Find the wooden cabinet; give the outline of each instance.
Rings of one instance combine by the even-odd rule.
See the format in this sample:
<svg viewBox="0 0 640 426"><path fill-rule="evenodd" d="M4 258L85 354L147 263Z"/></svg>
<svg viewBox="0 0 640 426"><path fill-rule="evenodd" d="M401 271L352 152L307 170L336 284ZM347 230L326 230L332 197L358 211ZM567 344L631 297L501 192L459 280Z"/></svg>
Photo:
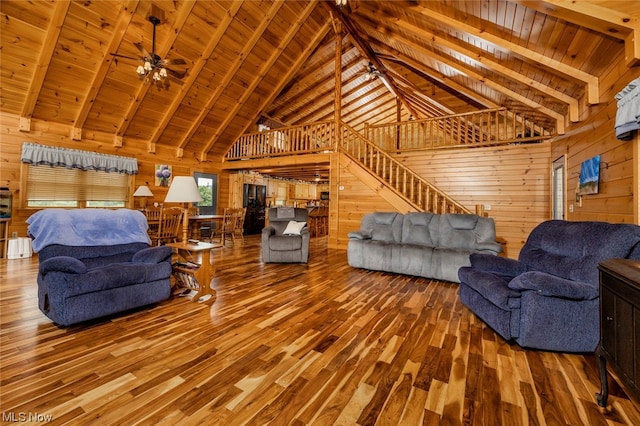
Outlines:
<svg viewBox="0 0 640 426"><path fill-rule="evenodd" d="M278 199L286 200L288 197L287 198L289 188L289 184L285 182L279 182L277 186L277 190L276 197Z"/></svg>
<svg viewBox="0 0 640 426"><path fill-rule="evenodd" d="M606 407L608 395L607 361L610 369L614 372L629 395L640 400L640 261L625 259L611 259L600 263L600 342L597 352L601 384L601 391L596 395L599 406Z"/></svg>

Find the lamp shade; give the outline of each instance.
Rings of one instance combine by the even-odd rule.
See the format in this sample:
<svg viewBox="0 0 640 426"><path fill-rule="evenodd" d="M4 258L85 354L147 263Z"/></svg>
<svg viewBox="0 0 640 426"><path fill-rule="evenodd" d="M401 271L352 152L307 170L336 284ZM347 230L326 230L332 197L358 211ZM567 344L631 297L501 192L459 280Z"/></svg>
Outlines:
<svg viewBox="0 0 640 426"><path fill-rule="evenodd" d="M151 197L154 195L146 185L140 185L136 190L133 195L135 197Z"/></svg>
<svg viewBox="0 0 640 426"><path fill-rule="evenodd" d="M180 202L184 203L193 202L199 202L203 200L199 192L195 179L190 176L175 176L172 181L164 201L167 202Z"/></svg>

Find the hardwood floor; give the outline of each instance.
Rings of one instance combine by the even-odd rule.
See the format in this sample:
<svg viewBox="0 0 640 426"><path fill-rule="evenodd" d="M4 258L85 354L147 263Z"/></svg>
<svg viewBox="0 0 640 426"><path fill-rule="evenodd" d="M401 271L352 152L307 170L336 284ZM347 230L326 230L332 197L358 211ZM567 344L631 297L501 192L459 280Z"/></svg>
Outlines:
<svg viewBox="0 0 640 426"><path fill-rule="evenodd" d="M36 260L0 260L1 388L2 423L9 424L13 419L50 420L52 424L115 424L300 425L410 425L463 424L486 425L640 425L640 406L632 401L612 382L608 408L598 408L594 395L600 388L594 356L524 350L504 341L459 302L456 284L350 268L344 251L326 250L326 238L312 238L309 265L262 264L258 236L247 236L234 247L214 250L216 301L211 305L196 304L177 296L158 305L108 319L62 329L53 324L37 309Z"/></svg>

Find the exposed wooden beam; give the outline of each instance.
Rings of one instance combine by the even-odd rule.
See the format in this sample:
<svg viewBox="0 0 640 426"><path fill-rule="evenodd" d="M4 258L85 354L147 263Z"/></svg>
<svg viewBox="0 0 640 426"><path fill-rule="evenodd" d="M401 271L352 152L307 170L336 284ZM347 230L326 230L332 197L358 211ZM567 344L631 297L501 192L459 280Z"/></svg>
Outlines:
<svg viewBox="0 0 640 426"><path fill-rule="evenodd" d="M322 2L325 7L337 16L342 21L344 28L351 39L362 55L372 63L378 72L381 79L389 91L395 96L399 96L396 89L395 84L389 76L383 63L380 62L376 56L376 54L373 50L360 35L363 32L358 29L353 21L344 13L339 9L335 2L326 0ZM400 98L402 103L408 111L418 117L418 113L412 109L411 104L401 97Z"/></svg>
<svg viewBox="0 0 640 426"><path fill-rule="evenodd" d="M403 62L418 71L420 75L424 74L423 78L431 79L457 92L487 108L497 108L501 106L492 100L487 98L456 82L440 72L432 68L428 67L412 58L386 45L385 49L398 59L396 60Z"/></svg>
<svg viewBox="0 0 640 426"><path fill-rule="evenodd" d="M607 2L595 3L586 1L564 0L515 0L519 3L527 7L568 22L573 23L624 41L625 45L625 63L629 66L637 65L640 61L640 13L628 14L607 6Z"/></svg>
<svg viewBox="0 0 640 426"><path fill-rule="evenodd" d="M216 103L228 85L233 79L240 68L246 61L249 54L273 19L278 10L281 8L283 0L279 0L273 3L259 24L253 32L252 37L245 42L242 50L232 65L230 66L215 90L209 98L207 102L179 145L177 149L184 149L213 108ZM202 151L200 156L202 161L206 161L206 150ZM230 112L226 114L225 121L230 120L231 114Z"/></svg>
<svg viewBox="0 0 640 426"><path fill-rule="evenodd" d="M156 127L150 141L156 143L168 125L184 99L197 79L201 71L207 63L213 52L219 44L227 29L240 9L244 0L238 0L233 2L218 26L214 34L210 39L207 45L189 73L179 90L179 93L175 96L161 120ZM178 148L177 156L181 158L183 154L183 148Z"/></svg>
<svg viewBox="0 0 640 426"><path fill-rule="evenodd" d="M73 124L74 128L82 129L97 95L105 79L110 66L114 59L110 52L115 52L121 43L134 15L140 0L130 0L122 3L116 23L110 40L102 54L99 66L93 77L92 81L88 90L83 97L83 102Z"/></svg>
<svg viewBox="0 0 640 426"><path fill-rule="evenodd" d="M188 17L196 3L195 1L187 1L182 3L171 28L168 32L168 36L160 47L156 53L163 58L167 55L178 36ZM133 98L125 115L116 132L117 135L124 135L132 121L143 99L152 85L150 82L145 80L139 87ZM151 150L151 143L148 149Z"/></svg>
<svg viewBox="0 0 640 426"><path fill-rule="evenodd" d="M569 115L570 121L575 122L579 121L579 104L578 100L546 85L534 80L503 65L482 53L477 53L464 47L460 44L452 42L433 33L418 27L406 21L398 19L393 19L393 25L418 36L424 40L428 40L434 50L441 51L443 47L449 50L465 56L473 61L480 63L486 68L499 73L511 79L533 88L568 105ZM402 43L405 38L400 38L394 33L390 27L386 25L382 26L382 21L376 28L376 31L386 34L391 39L395 39ZM389 21L385 19L385 23Z"/></svg>
<svg viewBox="0 0 640 426"><path fill-rule="evenodd" d="M235 116L238 111L247 103L252 93L285 50L292 41L304 23L316 6L315 2L310 2L303 11L294 23L291 23L286 35L282 38L277 47L266 61L262 64L255 77L235 105L229 112L221 123L216 131L205 145L201 153L201 158L206 158L206 154L212 147L220 135ZM278 88L273 88L272 93L279 93ZM261 111L265 107L261 107L257 110Z"/></svg>
<svg viewBox="0 0 640 426"><path fill-rule="evenodd" d="M531 62L537 63L553 70L559 72L572 79L576 79L587 84L587 102L590 104L598 104L600 101L599 78L595 76L565 64L559 61L541 54L518 44L489 33L483 29L477 28L448 16L435 11L423 6L410 6L411 9L429 18L450 27L464 32L477 38L485 40L512 52L526 59Z"/></svg>
<svg viewBox="0 0 640 426"><path fill-rule="evenodd" d="M22 117L31 118L53 55L66 15L70 6L71 2L67 1L57 1L55 5L46 34L43 38L44 43L39 53L36 66L31 77L30 82L29 90L23 105L21 115Z"/></svg>

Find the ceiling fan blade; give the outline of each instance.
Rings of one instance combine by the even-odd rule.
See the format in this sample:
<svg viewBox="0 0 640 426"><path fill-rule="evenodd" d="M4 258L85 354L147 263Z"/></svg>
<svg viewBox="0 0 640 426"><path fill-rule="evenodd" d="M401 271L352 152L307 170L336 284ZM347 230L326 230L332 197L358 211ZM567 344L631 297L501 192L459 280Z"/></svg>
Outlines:
<svg viewBox="0 0 640 426"><path fill-rule="evenodd" d="M186 61L184 59L178 58L176 59L166 59L159 61L159 62L158 66L165 67L172 65L186 65Z"/></svg>
<svg viewBox="0 0 640 426"><path fill-rule="evenodd" d="M146 50L142 44L143 43L135 42L134 45L141 53L143 56L143 60L150 60L151 56L147 50Z"/></svg>
<svg viewBox="0 0 640 426"><path fill-rule="evenodd" d="M181 72L180 71L176 71L169 68L165 68L168 74L173 77L179 79L181 79L185 77L187 73L187 71L186 70Z"/></svg>
<svg viewBox="0 0 640 426"><path fill-rule="evenodd" d="M140 61L143 59L139 57L132 57L119 54L115 53L110 53L112 56L122 58L133 60Z"/></svg>
<svg viewBox="0 0 640 426"><path fill-rule="evenodd" d="M181 58L178 58L174 59L167 59L165 60L167 65L186 65L187 62L183 59Z"/></svg>

